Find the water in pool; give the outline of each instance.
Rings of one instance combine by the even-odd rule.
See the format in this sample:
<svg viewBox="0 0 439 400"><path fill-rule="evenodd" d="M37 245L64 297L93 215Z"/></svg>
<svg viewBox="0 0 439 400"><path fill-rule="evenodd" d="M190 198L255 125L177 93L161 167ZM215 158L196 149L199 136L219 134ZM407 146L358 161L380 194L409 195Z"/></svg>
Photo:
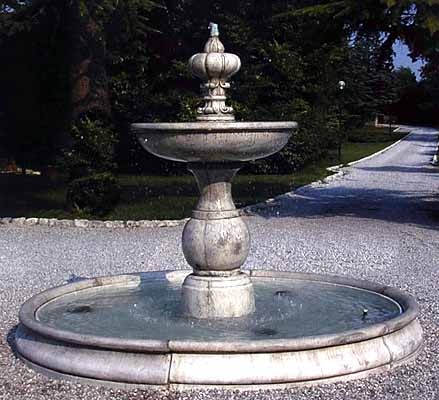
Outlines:
<svg viewBox="0 0 439 400"><path fill-rule="evenodd" d="M401 307L392 299L366 290L340 285L318 282L278 278L252 278L255 290L256 312L247 317L215 320L198 320L182 316L180 309L181 283L170 282L165 279L148 281L144 279L139 286L125 287L113 286L84 290L62 296L42 306L37 313L37 319L51 327L81 334L128 339L225 341L230 340L240 341L291 338L328 334L335 334L350 330L357 329L393 318L402 312Z"/></svg>

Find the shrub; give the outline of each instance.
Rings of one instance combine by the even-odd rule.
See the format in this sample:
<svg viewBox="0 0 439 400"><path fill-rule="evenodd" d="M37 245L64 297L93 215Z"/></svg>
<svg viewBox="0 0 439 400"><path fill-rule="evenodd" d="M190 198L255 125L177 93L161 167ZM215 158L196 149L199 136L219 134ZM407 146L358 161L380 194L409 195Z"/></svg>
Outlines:
<svg viewBox="0 0 439 400"><path fill-rule="evenodd" d="M64 153L64 157L59 163L62 168L68 172L70 181L86 176L107 171L111 171L115 169L114 156L114 147L116 143L116 135L112 128L104 121L89 118L85 116L80 119L73 125L71 133L74 143L73 147Z"/></svg>
<svg viewBox="0 0 439 400"><path fill-rule="evenodd" d="M98 215L103 215L114 209L120 198L120 188L115 177L109 173L100 173L73 180L68 186L67 197L69 208L84 213Z"/></svg>
<svg viewBox="0 0 439 400"><path fill-rule="evenodd" d="M332 114L326 115L320 115L316 112L310 112L308 115L298 118L299 128L292 136L287 145L279 152L267 158L258 160L250 163L244 167L243 173L252 174L289 174L303 168L308 164L317 162L328 154L328 149L335 147L336 130L337 128L333 121ZM289 120L295 120L292 116Z"/></svg>

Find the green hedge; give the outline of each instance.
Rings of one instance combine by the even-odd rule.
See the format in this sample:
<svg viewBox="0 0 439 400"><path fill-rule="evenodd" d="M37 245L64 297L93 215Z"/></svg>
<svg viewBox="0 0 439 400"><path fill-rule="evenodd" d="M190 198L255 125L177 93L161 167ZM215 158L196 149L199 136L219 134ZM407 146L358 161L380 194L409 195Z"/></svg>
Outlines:
<svg viewBox="0 0 439 400"><path fill-rule="evenodd" d="M120 198L121 189L115 177L109 173L102 173L76 179L69 183L67 193L67 199L68 205L71 210L75 210L82 213L97 215L103 215L114 209Z"/></svg>

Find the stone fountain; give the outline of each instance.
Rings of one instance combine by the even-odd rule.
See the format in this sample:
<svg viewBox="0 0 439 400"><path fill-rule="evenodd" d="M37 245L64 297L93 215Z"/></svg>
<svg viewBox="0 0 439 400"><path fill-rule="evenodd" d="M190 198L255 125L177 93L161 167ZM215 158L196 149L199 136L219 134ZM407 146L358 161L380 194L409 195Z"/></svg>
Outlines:
<svg viewBox="0 0 439 400"><path fill-rule="evenodd" d="M215 318L238 317L254 312L255 307L253 287L249 276L239 271L249 254L250 238L248 227L236 208L232 199L231 184L233 178L245 161L266 157L277 152L285 146L297 124L293 122L235 122L234 109L226 104L226 90L231 87L228 79L240 70L241 65L240 58L234 54L226 53L220 40L217 24L210 24L210 35L203 52L192 56L189 61L190 73L202 80L201 89L204 105L197 110L197 123L133 124L133 130L137 133L141 143L146 150L160 157L188 163L188 169L194 174L200 190L201 196L189 222L185 226L182 241L184 256L194 272L185 279L182 292L183 312L188 316L198 318Z"/></svg>
<svg viewBox="0 0 439 400"><path fill-rule="evenodd" d="M250 249L249 229L234 204L231 193L232 179L245 162L269 156L283 148L298 125L294 122L236 122L226 97L230 77L240 70L240 57L225 52L216 24L211 24L209 38L202 53L194 55L189 61L190 72L201 80L203 106L197 110L197 121L192 123L153 123L135 124L131 127L146 150L160 157L185 163L197 180L201 195L198 203L184 229L182 240L183 253L193 271L141 273L89 279L50 289L29 299L20 309L20 323L16 336L17 353L29 366L49 376L120 387L144 387L193 388L198 386L263 387L267 385L298 385L359 376L393 367L413 358L422 346L422 330L417 319L418 309L412 297L398 290L369 282L334 276L257 270L241 271Z"/></svg>

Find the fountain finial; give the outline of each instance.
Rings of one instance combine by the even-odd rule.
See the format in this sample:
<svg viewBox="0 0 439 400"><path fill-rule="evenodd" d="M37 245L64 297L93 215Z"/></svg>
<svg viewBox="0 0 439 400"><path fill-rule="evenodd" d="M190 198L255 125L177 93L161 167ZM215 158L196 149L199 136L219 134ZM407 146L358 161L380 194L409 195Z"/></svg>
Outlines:
<svg viewBox="0 0 439 400"><path fill-rule="evenodd" d="M240 58L237 55L225 52L224 46L219 38L219 31L217 23L209 23L210 36L204 47L204 53L198 53L191 57L188 64L192 75L201 79L203 83L200 86L203 100L205 104L197 109L197 121L235 121L232 107L226 105L226 89L230 89L230 84L227 80L240 70L241 64Z"/></svg>
<svg viewBox="0 0 439 400"><path fill-rule="evenodd" d="M211 22L208 27L211 32L210 31L210 35L211 37L215 36L219 36L219 31L218 24Z"/></svg>

